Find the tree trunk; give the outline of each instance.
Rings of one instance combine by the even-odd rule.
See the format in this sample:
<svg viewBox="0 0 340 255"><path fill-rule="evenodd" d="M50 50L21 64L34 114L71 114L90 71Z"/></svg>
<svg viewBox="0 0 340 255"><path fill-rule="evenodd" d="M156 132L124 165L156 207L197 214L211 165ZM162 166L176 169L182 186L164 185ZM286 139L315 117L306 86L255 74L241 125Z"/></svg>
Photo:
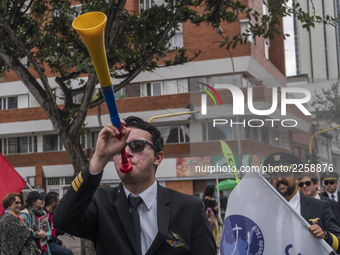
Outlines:
<svg viewBox="0 0 340 255"><path fill-rule="evenodd" d="M63 132L59 133L62 142L65 148L67 154L74 168L74 176L77 176L83 169L88 163L88 160L83 150L80 145L80 139L79 134L74 135L61 131Z"/></svg>
<svg viewBox="0 0 340 255"><path fill-rule="evenodd" d="M81 255L96 255L95 248L94 250L94 245L90 240L84 239L80 239L81 241Z"/></svg>
<svg viewBox="0 0 340 255"><path fill-rule="evenodd" d="M73 135L70 134L65 132L61 132L60 135L63 144L71 162L74 168L74 176L78 175L78 173L82 171L86 164L88 164L88 160L85 154L80 145L80 143L79 134L71 136ZM96 255L96 254L93 243L89 240L81 238L81 255Z"/></svg>

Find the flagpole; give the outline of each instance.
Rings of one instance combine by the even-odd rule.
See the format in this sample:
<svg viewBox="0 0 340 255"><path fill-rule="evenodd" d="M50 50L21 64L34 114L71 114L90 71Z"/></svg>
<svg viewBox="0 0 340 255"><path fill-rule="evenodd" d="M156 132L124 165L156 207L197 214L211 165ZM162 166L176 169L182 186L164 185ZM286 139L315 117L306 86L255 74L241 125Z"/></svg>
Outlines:
<svg viewBox="0 0 340 255"><path fill-rule="evenodd" d="M34 189L30 186L28 182L26 180L26 184L31 191L34 191Z"/></svg>

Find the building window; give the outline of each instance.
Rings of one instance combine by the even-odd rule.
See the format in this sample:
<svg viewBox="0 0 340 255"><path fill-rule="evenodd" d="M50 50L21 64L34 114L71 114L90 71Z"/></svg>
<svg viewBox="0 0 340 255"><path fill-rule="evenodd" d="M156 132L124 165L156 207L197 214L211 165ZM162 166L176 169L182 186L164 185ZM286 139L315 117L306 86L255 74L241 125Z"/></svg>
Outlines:
<svg viewBox="0 0 340 255"><path fill-rule="evenodd" d="M59 195L57 196L60 196L60 189L48 189L48 192L55 192Z"/></svg>
<svg viewBox="0 0 340 255"><path fill-rule="evenodd" d="M37 152L37 136L32 136L34 137L20 137L6 138L0 139L1 143L1 150L2 154L11 154L28 153L32 153Z"/></svg>
<svg viewBox="0 0 340 255"><path fill-rule="evenodd" d="M179 79L177 80L168 80L163 82L163 86L162 95L174 94L187 93L188 91L188 79ZM198 83L197 85L199 85Z"/></svg>
<svg viewBox="0 0 340 255"><path fill-rule="evenodd" d="M233 132L233 128L231 127L229 123L228 123L224 125L217 125L214 128L212 123L203 123L202 126L203 137L203 141L207 141L224 140L236 140L236 132ZM243 127L239 128L242 129Z"/></svg>
<svg viewBox="0 0 340 255"><path fill-rule="evenodd" d="M164 139L164 143L166 144L181 143L186 143L190 142L190 131L189 124L185 124L187 125L178 125L166 126L162 126L158 127Z"/></svg>
<svg viewBox="0 0 340 255"><path fill-rule="evenodd" d="M59 135L43 135L43 150L44 152L55 151L61 151L63 147L59 137L57 136Z"/></svg>
<svg viewBox="0 0 340 255"><path fill-rule="evenodd" d="M280 132L277 130L272 129L272 133L271 131L272 137L272 145L279 147L283 147L281 146L282 142L282 137L281 132Z"/></svg>
<svg viewBox="0 0 340 255"><path fill-rule="evenodd" d="M52 178L47 178L47 185L53 186L54 185L60 185L60 177L54 177Z"/></svg>
<svg viewBox="0 0 340 255"><path fill-rule="evenodd" d="M308 151L307 149L302 148L302 162L306 162Z"/></svg>
<svg viewBox="0 0 340 255"><path fill-rule="evenodd" d="M153 82L151 83L141 83L140 93L141 93L140 97L151 96L155 96L162 95L163 93L163 89L162 82Z"/></svg>
<svg viewBox="0 0 340 255"><path fill-rule="evenodd" d="M115 98L118 99L126 97L125 88L126 87L122 88L118 91L114 93Z"/></svg>
<svg viewBox="0 0 340 255"><path fill-rule="evenodd" d="M35 187L35 177L34 176L32 177L26 177L26 180L29 185L33 188Z"/></svg>
<svg viewBox="0 0 340 255"><path fill-rule="evenodd" d="M0 110L15 109L19 108L18 107L18 97L16 96L14 97L1 97L0 100Z"/></svg>
<svg viewBox="0 0 340 255"><path fill-rule="evenodd" d="M253 127L246 126L246 139L252 140L255 141L260 141L259 137L259 133L261 128ZM255 125L255 122L252 123Z"/></svg>
<svg viewBox="0 0 340 255"><path fill-rule="evenodd" d="M95 149L97 141L98 135L100 131L92 131L91 134L91 149Z"/></svg>
<svg viewBox="0 0 340 255"><path fill-rule="evenodd" d="M300 152L301 154L300 149L301 151L300 147L294 146L293 153L293 154L299 158L301 157Z"/></svg>
<svg viewBox="0 0 340 255"><path fill-rule="evenodd" d="M24 153L28 153L28 138L26 137L20 137L16 138L8 138L8 152L9 154Z"/></svg>
<svg viewBox="0 0 340 255"><path fill-rule="evenodd" d="M178 29L174 30L176 29L172 30L171 34L172 33L174 33L174 36L170 38L169 42L170 44L170 49L173 49L177 47L183 47L183 25L181 24L179 24Z"/></svg>
<svg viewBox="0 0 340 255"><path fill-rule="evenodd" d="M154 0L140 0L140 11L146 10L151 8L155 6L155 4Z"/></svg>
<svg viewBox="0 0 340 255"><path fill-rule="evenodd" d="M73 181L73 177L65 177L65 185L71 185L72 181Z"/></svg>
<svg viewBox="0 0 340 255"><path fill-rule="evenodd" d="M86 135L84 134L80 134L80 145L82 149L86 149Z"/></svg>
<svg viewBox="0 0 340 255"><path fill-rule="evenodd" d="M252 33L250 32L250 28L252 28L253 24L252 25L251 21L247 20L240 20L240 25L241 35L247 37L247 41L248 41L255 45L255 39L253 37Z"/></svg>
<svg viewBox="0 0 340 255"><path fill-rule="evenodd" d="M268 60L269 58L269 50L270 44L269 40L265 39L264 40L264 44L265 52L265 56Z"/></svg>
<svg viewBox="0 0 340 255"><path fill-rule="evenodd" d="M261 142L266 144L270 144L270 132L268 127L264 127L264 126L260 128L261 138Z"/></svg>
<svg viewBox="0 0 340 255"><path fill-rule="evenodd" d="M268 5L267 0L263 0L263 15L269 15L268 9Z"/></svg>
<svg viewBox="0 0 340 255"><path fill-rule="evenodd" d="M290 135L287 133L282 133L282 147L289 150L291 149L290 140Z"/></svg>
<svg viewBox="0 0 340 255"><path fill-rule="evenodd" d="M29 137L29 152L37 152L37 136L32 136L34 137Z"/></svg>
<svg viewBox="0 0 340 255"><path fill-rule="evenodd" d="M18 98L16 97L8 97L8 109L17 109L18 107Z"/></svg>

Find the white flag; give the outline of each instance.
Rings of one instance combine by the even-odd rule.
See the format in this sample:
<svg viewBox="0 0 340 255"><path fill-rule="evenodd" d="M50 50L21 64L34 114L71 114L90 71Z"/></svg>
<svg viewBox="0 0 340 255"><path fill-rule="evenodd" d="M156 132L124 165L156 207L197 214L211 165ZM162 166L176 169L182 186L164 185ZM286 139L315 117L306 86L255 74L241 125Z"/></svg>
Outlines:
<svg viewBox="0 0 340 255"><path fill-rule="evenodd" d="M326 255L333 254L332 248L322 239L315 238L308 230L309 224L298 214L292 209L284 198L274 189L270 183L257 173L247 173L237 186L233 190L229 197L223 231L220 246L220 255Z"/></svg>

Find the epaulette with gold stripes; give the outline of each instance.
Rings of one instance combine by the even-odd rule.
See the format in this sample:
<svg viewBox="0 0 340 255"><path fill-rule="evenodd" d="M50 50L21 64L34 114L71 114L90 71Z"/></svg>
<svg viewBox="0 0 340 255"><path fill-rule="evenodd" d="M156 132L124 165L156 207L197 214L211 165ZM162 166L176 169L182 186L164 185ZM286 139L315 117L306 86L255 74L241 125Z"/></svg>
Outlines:
<svg viewBox="0 0 340 255"><path fill-rule="evenodd" d="M83 181L83 179L81 175L81 174L80 172L74 180L73 179L72 186L75 191L76 192L77 192L79 188Z"/></svg>

